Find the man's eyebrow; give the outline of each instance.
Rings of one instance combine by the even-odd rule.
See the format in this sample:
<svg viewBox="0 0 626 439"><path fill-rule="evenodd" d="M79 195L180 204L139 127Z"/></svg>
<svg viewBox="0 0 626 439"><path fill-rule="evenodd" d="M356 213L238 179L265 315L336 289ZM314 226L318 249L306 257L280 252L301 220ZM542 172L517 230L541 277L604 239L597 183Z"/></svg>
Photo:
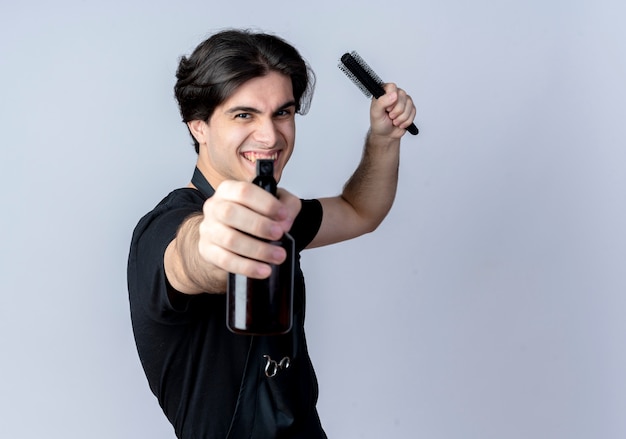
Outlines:
<svg viewBox="0 0 626 439"><path fill-rule="evenodd" d="M238 106L230 108L225 112L229 114L241 112L249 113L253 113L257 114L261 113L261 111L253 107L239 106Z"/></svg>
<svg viewBox="0 0 626 439"><path fill-rule="evenodd" d="M231 114L241 112L249 113L258 114L262 113L262 111L258 109L253 107L243 106L238 106L230 108L225 113ZM280 111L285 109L296 105L296 101L289 101L279 107L275 112Z"/></svg>
<svg viewBox="0 0 626 439"><path fill-rule="evenodd" d="M296 105L295 99L287 102L280 107L279 107L277 111L279 111L293 106L294 108Z"/></svg>

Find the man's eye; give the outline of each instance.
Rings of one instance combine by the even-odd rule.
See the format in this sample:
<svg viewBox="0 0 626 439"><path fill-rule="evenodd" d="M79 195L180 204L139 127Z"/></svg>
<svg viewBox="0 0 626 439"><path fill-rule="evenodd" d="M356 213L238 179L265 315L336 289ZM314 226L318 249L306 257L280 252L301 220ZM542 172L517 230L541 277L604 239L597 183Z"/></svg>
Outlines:
<svg viewBox="0 0 626 439"><path fill-rule="evenodd" d="M280 117L283 116L290 116L291 114L291 110L286 109L284 110L279 110L276 114L276 116Z"/></svg>
<svg viewBox="0 0 626 439"><path fill-rule="evenodd" d="M234 117L239 118L246 119L250 117L250 114L248 113L239 113Z"/></svg>

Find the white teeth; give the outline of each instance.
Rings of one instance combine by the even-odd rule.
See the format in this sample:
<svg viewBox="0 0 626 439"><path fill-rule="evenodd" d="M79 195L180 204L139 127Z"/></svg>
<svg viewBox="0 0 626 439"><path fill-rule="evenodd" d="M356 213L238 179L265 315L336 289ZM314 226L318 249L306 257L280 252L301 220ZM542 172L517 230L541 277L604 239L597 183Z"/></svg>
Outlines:
<svg viewBox="0 0 626 439"><path fill-rule="evenodd" d="M253 152L243 153L244 158L253 163L256 163L258 159L259 160L276 160L278 157L278 152L274 152L273 154L267 155L260 154Z"/></svg>

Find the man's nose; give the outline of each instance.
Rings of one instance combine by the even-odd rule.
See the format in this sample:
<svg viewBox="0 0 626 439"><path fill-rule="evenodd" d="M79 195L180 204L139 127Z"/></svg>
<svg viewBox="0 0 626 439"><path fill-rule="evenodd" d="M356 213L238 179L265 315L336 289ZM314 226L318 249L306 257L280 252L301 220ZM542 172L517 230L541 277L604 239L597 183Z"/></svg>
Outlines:
<svg viewBox="0 0 626 439"><path fill-rule="evenodd" d="M277 136L277 130L274 122L271 118L266 119L260 119L254 133L254 140L260 144L269 148L272 147L276 144Z"/></svg>

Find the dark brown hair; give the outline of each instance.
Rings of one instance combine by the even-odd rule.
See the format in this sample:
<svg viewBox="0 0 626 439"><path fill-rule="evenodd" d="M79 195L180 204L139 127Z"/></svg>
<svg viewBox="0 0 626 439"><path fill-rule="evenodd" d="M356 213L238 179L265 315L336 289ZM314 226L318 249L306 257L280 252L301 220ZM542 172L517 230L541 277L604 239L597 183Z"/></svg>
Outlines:
<svg viewBox="0 0 626 439"><path fill-rule="evenodd" d="M263 76L273 70L291 78L296 109L299 114L306 114L310 106L315 83L315 76L308 64L294 47L278 36L246 30L229 29L213 35L197 46L190 56L181 58L176 74L177 80L174 90L183 122L198 120L208 121L217 106L229 98L240 85L253 78ZM192 135L196 151L199 152L199 144Z"/></svg>

